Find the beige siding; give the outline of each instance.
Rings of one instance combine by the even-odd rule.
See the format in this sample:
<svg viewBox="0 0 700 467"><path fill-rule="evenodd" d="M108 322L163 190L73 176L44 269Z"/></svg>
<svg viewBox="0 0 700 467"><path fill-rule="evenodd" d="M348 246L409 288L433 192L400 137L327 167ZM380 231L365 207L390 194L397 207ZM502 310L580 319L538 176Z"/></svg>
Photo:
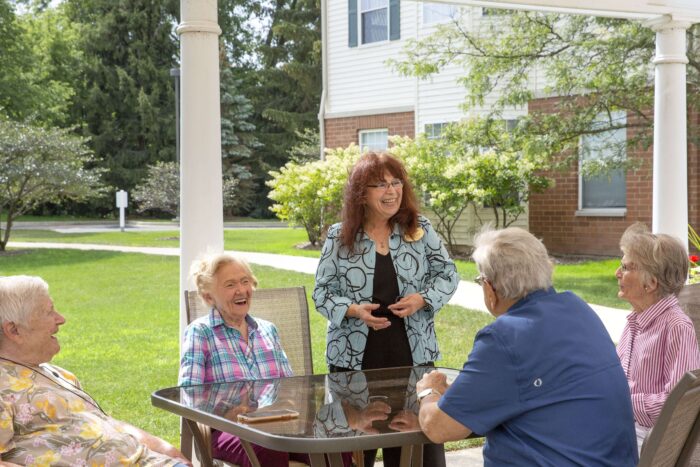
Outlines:
<svg viewBox="0 0 700 467"><path fill-rule="evenodd" d="M479 222L479 219L475 216L473 207L469 206L461 215L452 233L457 245L465 250L471 249L473 236L481 229L482 225L489 223L494 224L495 218L491 209L479 208L477 213L483 224ZM527 208L511 226L528 229L528 213ZM430 211L426 210L422 214L429 218L434 227L437 225L437 217Z"/></svg>

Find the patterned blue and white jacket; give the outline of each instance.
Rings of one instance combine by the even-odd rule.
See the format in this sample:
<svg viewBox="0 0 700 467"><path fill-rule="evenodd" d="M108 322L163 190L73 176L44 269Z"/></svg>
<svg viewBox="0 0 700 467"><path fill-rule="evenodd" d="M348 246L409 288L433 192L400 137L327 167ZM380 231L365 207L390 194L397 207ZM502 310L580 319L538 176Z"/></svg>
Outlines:
<svg viewBox="0 0 700 467"><path fill-rule="evenodd" d="M316 308L328 321L326 357L327 363L344 368L361 369L368 328L362 320L344 316L351 304L372 303L376 251L374 242L363 232L358 233L355 245L355 253L350 255L342 245L340 238L341 224L335 224L329 229L316 274L316 283L313 295ZM419 240L409 241L397 224L390 236L389 246L397 277L400 295L405 296L416 292L422 295L428 305L404 320L415 366L440 359L434 324L434 316L456 291L460 277L441 240L427 219L419 215L419 225L425 234Z"/></svg>

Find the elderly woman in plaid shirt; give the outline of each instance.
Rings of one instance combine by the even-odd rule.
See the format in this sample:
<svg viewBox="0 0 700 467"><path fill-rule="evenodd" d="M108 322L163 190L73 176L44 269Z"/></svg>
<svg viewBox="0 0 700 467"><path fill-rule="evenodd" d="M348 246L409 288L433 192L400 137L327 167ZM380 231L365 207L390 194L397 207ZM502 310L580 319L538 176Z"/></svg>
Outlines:
<svg viewBox="0 0 700 467"><path fill-rule="evenodd" d="M292 371L285 353L281 346L277 328L271 323L248 315L254 290L258 282L247 263L227 253L205 257L192 264L191 272L201 298L211 309L210 313L192 322L185 331L184 347L179 378L179 385L189 385L238 380L252 380L292 376ZM212 429L212 445L214 458L225 460L244 467L251 466L238 437ZM287 466L290 459L308 463L308 456L301 454L292 454L274 451L258 446L252 445L262 465L274 467Z"/></svg>

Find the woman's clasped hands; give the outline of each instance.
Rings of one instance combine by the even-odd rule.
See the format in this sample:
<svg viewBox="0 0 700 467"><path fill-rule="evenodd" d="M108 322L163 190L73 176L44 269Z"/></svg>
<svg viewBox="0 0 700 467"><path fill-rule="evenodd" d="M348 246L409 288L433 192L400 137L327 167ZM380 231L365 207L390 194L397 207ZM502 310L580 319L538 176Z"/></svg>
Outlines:
<svg viewBox="0 0 700 467"><path fill-rule="evenodd" d="M376 331L388 328L391 325L390 320L383 316L377 316L372 313L381 306L378 304L366 303L364 304L353 304L349 306L347 313L348 317L356 318L361 320L370 328ZM390 305L387 307L396 317L404 318L412 315L419 310L425 307L426 303L423 297L418 293L413 293L399 299L396 303Z"/></svg>

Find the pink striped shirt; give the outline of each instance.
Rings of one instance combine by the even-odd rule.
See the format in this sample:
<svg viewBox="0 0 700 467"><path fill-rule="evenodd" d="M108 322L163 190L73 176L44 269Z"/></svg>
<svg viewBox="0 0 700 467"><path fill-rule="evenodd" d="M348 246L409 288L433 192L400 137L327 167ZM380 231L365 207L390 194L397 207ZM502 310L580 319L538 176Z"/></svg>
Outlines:
<svg viewBox="0 0 700 467"><path fill-rule="evenodd" d="M627 318L627 322L617 347L617 352L629 383L635 420L640 425L647 427L653 426L670 391L687 371L700 368L700 352L692 321L680 308L677 298L672 295L660 300L641 313L632 312Z"/></svg>

